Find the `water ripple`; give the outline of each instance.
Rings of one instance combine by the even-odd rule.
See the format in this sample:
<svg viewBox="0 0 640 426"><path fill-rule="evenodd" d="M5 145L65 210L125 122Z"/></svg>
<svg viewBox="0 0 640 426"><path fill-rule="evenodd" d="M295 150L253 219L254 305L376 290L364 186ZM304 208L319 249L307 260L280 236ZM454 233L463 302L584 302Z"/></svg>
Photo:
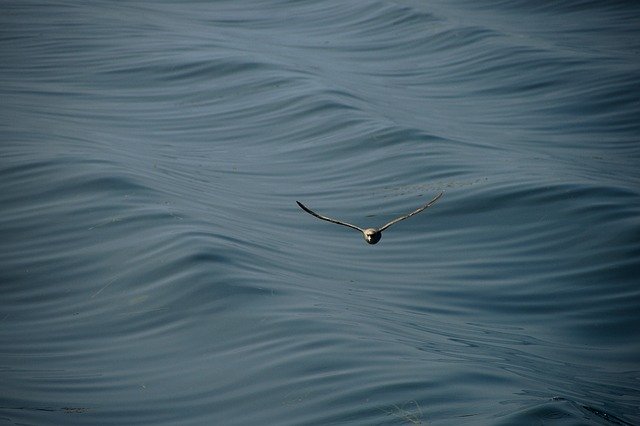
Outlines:
<svg viewBox="0 0 640 426"><path fill-rule="evenodd" d="M0 194L0 290L0 418L10 424L481 424L635 424L640 420L637 354L640 256L638 145L638 7L628 2L563 1L559 2L377 1L364 2L256 0L249 3L103 2L8 2L1 17ZM387 230L378 246L368 246L356 231L317 220L298 208L296 199L325 214L364 226L378 226L419 206L443 189L446 195L430 209Z"/></svg>

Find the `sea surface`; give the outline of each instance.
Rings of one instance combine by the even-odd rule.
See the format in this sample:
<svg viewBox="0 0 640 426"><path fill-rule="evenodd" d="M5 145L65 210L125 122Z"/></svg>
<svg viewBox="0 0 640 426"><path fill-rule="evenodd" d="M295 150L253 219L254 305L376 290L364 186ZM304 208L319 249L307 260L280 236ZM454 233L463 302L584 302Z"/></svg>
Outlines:
<svg viewBox="0 0 640 426"><path fill-rule="evenodd" d="M543 0L345 0L150 1L3 0L0 5L0 425L640 425L640 3L635 1ZM379 226L426 203L443 190L445 195L427 210L387 229L378 245L368 245L357 231L316 219L296 206L298 200L320 213L365 227Z"/></svg>

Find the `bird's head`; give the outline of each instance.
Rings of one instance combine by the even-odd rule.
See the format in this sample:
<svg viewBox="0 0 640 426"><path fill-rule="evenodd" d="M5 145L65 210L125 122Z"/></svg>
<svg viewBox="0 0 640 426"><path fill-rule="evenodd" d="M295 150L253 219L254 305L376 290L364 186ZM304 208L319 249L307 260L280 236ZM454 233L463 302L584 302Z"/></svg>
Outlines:
<svg viewBox="0 0 640 426"><path fill-rule="evenodd" d="M378 230L374 228L368 228L363 231L364 238L368 244L376 244L381 238L381 232Z"/></svg>

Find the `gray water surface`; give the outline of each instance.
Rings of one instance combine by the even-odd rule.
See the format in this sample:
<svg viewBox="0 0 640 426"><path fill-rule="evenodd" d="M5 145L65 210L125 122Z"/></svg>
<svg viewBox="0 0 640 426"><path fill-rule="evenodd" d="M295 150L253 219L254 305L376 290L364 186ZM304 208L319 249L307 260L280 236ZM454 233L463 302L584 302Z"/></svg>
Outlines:
<svg viewBox="0 0 640 426"><path fill-rule="evenodd" d="M640 6L633 2L553 1L283 1L94 2L9 0L0 11L0 419L1 424L306 425L346 424L515 425L631 425L640 423ZM443 189L446 195L432 208L390 228L376 246L369 246L356 231L317 220L297 207L298 199L321 213L363 226L378 226L423 204Z"/></svg>

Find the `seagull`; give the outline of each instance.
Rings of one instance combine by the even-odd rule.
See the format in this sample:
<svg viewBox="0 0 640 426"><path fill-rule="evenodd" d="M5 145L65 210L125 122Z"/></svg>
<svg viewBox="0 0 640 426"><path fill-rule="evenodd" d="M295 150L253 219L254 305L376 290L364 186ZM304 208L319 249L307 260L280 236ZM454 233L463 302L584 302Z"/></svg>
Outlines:
<svg viewBox="0 0 640 426"><path fill-rule="evenodd" d="M322 220L352 228L362 232L365 240L368 244L375 244L381 239L382 233L385 230L396 223L408 218L419 213L433 205L445 192L440 192L439 194L426 204L408 214L397 218L391 221L379 228L363 228L316 213L297 200L296 203L306 212Z"/></svg>

